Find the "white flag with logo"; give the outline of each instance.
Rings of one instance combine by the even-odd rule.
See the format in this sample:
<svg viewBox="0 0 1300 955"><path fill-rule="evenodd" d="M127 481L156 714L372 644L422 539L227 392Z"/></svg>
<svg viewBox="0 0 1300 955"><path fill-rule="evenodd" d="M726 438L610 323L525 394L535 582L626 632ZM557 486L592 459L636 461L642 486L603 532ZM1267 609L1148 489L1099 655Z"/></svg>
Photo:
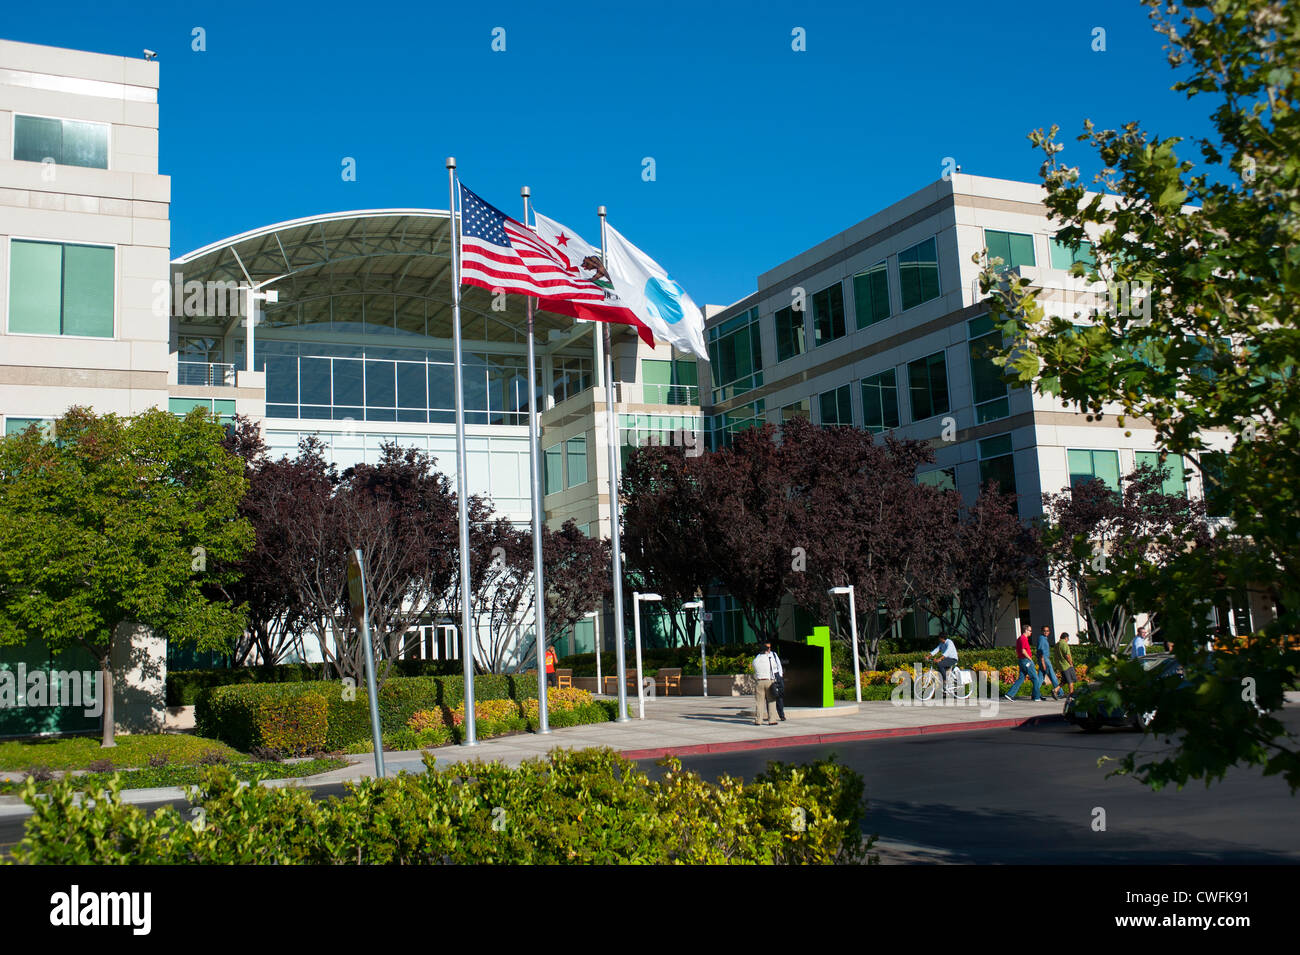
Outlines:
<svg viewBox="0 0 1300 955"><path fill-rule="evenodd" d="M577 269L592 271L592 280L607 289L605 306L583 305L582 317L597 317L596 313L605 308L629 313L658 340L669 343L681 351L694 353L700 360L709 361L704 338L703 314L690 297L658 264L611 227L607 226L608 245L603 266L599 258L599 251L562 224L535 213L535 229L543 239L569 256Z"/></svg>

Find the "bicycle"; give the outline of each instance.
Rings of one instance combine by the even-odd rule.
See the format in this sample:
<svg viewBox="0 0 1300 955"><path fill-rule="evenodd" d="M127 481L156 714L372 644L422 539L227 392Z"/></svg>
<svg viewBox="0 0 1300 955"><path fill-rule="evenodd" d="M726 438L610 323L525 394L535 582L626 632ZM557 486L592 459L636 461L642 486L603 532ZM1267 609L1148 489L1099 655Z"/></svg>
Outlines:
<svg viewBox="0 0 1300 955"><path fill-rule="evenodd" d="M973 694L975 683L972 674L963 670L955 663L948 671L947 678L943 683L943 696L959 700L969 700ZM916 697L924 702L933 699L940 682L938 669L927 669L916 686Z"/></svg>

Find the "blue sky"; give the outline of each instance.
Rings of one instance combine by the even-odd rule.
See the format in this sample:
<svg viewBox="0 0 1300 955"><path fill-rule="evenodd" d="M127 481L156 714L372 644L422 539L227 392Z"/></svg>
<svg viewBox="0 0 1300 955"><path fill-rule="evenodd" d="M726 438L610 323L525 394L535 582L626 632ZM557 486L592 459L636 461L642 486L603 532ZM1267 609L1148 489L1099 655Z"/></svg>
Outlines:
<svg viewBox="0 0 1300 955"><path fill-rule="evenodd" d="M611 223L670 270L698 302L727 304L755 289L756 275L940 177L943 157L953 156L967 173L1037 182L1040 159L1025 137L1032 128L1060 124L1068 159L1090 174L1097 164L1073 139L1086 116L1105 127L1135 120L1159 135L1206 136L1208 105L1169 91L1175 77L1137 0L1095 0L1087 4L930 2L897 4L808 2L604 4L477 3L473 4L311 3L104 4L71 0L56 5L10 4L1 31L9 39L136 57L145 46L158 51L161 68L161 171L172 177L172 248L174 256L259 225L327 211L384 207L447 207L445 156L456 155L465 184L511 214L520 215L519 187L529 184L538 209L596 241L596 205L608 205ZM206 30L206 52L191 50L193 27ZM1095 26L1106 29L1106 52L1091 50ZM806 30L806 52L790 48L795 27ZM356 182L340 176L345 156L356 160ZM505 52L491 50L496 27L505 28ZM642 180L644 157L655 159L655 181Z"/></svg>

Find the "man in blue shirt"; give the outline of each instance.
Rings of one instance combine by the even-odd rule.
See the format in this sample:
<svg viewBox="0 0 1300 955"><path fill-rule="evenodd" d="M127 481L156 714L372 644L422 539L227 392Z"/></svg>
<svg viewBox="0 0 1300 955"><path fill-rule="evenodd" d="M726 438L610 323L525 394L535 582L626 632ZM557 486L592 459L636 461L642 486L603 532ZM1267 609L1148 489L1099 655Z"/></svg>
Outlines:
<svg viewBox="0 0 1300 955"><path fill-rule="evenodd" d="M1050 654L1052 646L1051 627L1043 624L1035 648L1039 668L1050 682L1053 688L1053 697L1059 699L1064 695L1060 688L1059 681L1053 667Z"/></svg>

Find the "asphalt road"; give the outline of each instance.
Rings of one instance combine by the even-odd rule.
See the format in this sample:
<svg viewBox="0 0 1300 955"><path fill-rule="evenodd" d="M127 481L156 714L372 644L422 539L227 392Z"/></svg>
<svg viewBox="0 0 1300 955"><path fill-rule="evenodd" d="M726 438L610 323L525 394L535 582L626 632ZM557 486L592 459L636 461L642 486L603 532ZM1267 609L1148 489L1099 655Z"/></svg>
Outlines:
<svg viewBox="0 0 1300 955"><path fill-rule="evenodd" d="M1101 755L1120 756L1140 741L1145 749L1163 747L1132 732L1112 730L1089 735L1060 723L1026 729L1001 729L688 757L682 763L710 780L724 773L747 778L765 768L768 761L803 762L834 755L865 776L869 803L866 831L878 835L881 862L1120 864L1300 863L1300 804L1279 778L1265 778L1256 771L1235 771L1207 790L1201 783L1155 792L1126 777L1106 778L1107 769L1096 766ZM22 838L24 817L0 816L0 853ZM1291 732L1300 732L1300 710L1289 711L1283 718ZM343 785L313 788L318 797L344 794ZM1105 811L1105 831L1094 830L1097 808ZM652 774L663 772L652 760L641 765ZM184 813L189 805L182 800L169 803Z"/></svg>
<svg viewBox="0 0 1300 955"><path fill-rule="evenodd" d="M1155 792L1126 777L1105 778L1110 769L1097 767L1099 756L1123 756L1139 741L1145 751L1168 747L1123 729L1090 734L1060 723L1024 729L1004 729L688 757L682 763L710 780L724 773L747 778L763 769L768 761L805 762L833 754L866 778L869 806L866 830L879 835L881 862L1120 864L1296 864L1300 859L1300 804L1279 777L1264 777L1257 771L1230 771L1224 781L1207 788L1201 782ZM1283 718L1290 731L1300 730L1300 711L1292 710ZM1105 831L1093 830L1096 809L1104 810Z"/></svg>

